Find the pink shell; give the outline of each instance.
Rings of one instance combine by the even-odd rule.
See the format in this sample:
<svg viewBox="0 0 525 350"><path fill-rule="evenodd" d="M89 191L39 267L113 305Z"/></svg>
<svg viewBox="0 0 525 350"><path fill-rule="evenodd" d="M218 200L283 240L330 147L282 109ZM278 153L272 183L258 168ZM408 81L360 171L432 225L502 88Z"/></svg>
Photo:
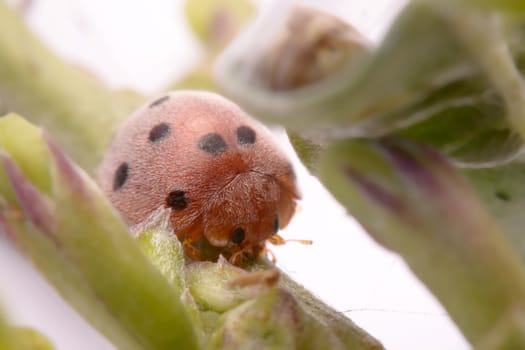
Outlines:
<svg viewBox="0 0 525 350"><path fill-rule="evenodd" d="M256 254L261 250L266 239L288 224L295 210L296 200L300 197L291 164L273 140L273 136L263 125L246 115L238 106L218 95L206 92L183 91L171 93L144 106L134 113L117 132L101 164L98 177L100 186L115 206L130 223L135 224L143 220L160 206L172 207L171 222L174 230L181 240L196 241L204 236L214 246ZM244 232L243 237L239 237L239 227Z"/></svg>

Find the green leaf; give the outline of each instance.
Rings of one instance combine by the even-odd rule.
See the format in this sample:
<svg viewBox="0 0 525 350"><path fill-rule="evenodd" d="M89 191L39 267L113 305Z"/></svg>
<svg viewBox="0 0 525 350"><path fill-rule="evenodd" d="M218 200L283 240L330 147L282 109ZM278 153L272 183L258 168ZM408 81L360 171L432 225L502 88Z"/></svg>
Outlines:
<svg viewBox="0 0 525 350"><path fill-rule="evenodd" d="M35 36L16 12L7 5L5 1L0 1L0 115L12 111L30 117L32 122L43 126L58 139L60 143L77 162L90 171L95 169L118 124L137 106L142 102L143 98L132 92L116 92L107 87L92 74L82 68L64 62L42 44Z"/></svg>
<svg viewBox="0 0 525 350"><path fill-rule="evenodd" d="M520 182L525 174L523 153L525 133L525 61L523 1L428 1L411 1L394 22L382 42L363 57L346 56L346 65L332 74L308 85L293 89L280 90L271 84L272 77L259 68L275 60L275 53L267 49L282 36L281 7L276 7L262 23L277 19L276 24L259 37L257 28L227 49L218 62L218 83L245 108L263 120L280 123L288 128L292 143L307 166L347 208L379 243L401 255L416 274L438 298L474 346L481 349L525 348L522 301L525 296L524 241L522 237L524 197ZM281 53L283 57L294 57L295 46L290 45ZM304 63L298 59L285 62L290 68ZM301 34L289 33L291 43Z"/></svg>
<svg viewBox="0 0 525 350"><path fill-rule="evenodd" d="M349 137L362 137L375 138L394 133L419 142L429 143L465 166L493 166L513 160L523 148L522 140L525 135L525 87L519 69L523 69L525 53L522 47L524 22L523 17L513 17L447 2L427 1L414 1L409 4L398 17L379 46L369 52L365 58L347 55L347 65L320 81L302 88L283 91L272 87L259 67L273 58L266 48L268 43L262 42L254 47L253 33L242 38L228 49L219 60L217 72L220 85L244 107L263 120L283 124L305 142L323 146L331 141ZM264 36L269 43L279 37L277 24L274 32ZM298 60L293 64L300 65Z"/></svg>
<svg viewBox="0 0 525 350"><path fill-rule="evenodd" d="M190 290L201 311L202 320L209 335L211 348L267 348L271 349L292 348L306 349L345 348L360 350L384 349L377 340L355 325L351 320L325 304L281 272L271 264L262 260L250 267L250 273L230 264L222 258L216 263L208 262L198 262L187 265L186 274ZM280 277L279 283L275 280Z"/></svg>
<svg viewBox="0 0 525 350"><path fill-rule="evenodd" d="M171 227L170 220L171 210L164 208L160 208L154 212L144 221L132 227L132 231L134 232L140 247L145 254L161 272L167 280L181 296L187 286L185 276L185 263L184 252L181 244L174 233Z"/></svg>
<svg viewBox="0 0 525 350"><path fill-rule="evenodd" d="M519 156L523 148L523 142L521 136L510 127L505 119L499 117L505 115L504 107L499 99L493 96L476 99L471 98L442 101L428 107L428 116L409 126L390 133L419 142L425 143L432 146L453 159L457 165L472 167L481 167L494 166L508 162ZM420 115L424 115L425 109L419 111ZM443 97L439 94L434 98L439 99Z"/></svg>
<svg viewBox="0 0 525 350"><path fill-rule="evenodd" d="M404 141L389 139L381 141L347 140L330 147L321 162L321 179L332 193L367 230L377 242L401 255L413 271L432 291L444 306L472 344L478 344L503 319L507 318L509 313L520 312L520 306L525 297L525 270L520 257L514 247L507 239L502 229L478 199L475 193L457 170L443 157L428 147Z"/></svg>
<svg viewBox="0 0 525 350"><path fill-rule="evenodd" d="M228 281L240 276L244 271L233 266L221 260L219 263L203 262L196 263L188 265L187 274L191 293L203 310L211 310L215 312L221 313L234 308L248 298L237 290L228 286Z"/></svg>
<svg viewBox="0 0 525 350"><path fill-rule="evenodd" d="M9 328L7 323L3 316L4 315L0 313L0 349L6 349L8 350L12 348L12 343L9 331Z"/></svg>
<svg viewBox="0 0 525 350"><path fill-rule="evenodd" d="M517 349L521 349L525 343L525 310L521 307L517 306L509 311L506 316L499 320L493 329L475 345L475 349L480 350Z"/></svg>
<svg viewBox="0 0 525 350"><path fill-rule="evenodd" d="M449 5L456 6L461 5L465 5L478 7L484 9L515 12L519 13L525 11L525 3L520 0L500 0L496 1L492 0L459 0L461 1L453 0L449 0L445 1L439 0L429 0L436 3L440 3L449 2L448 6Z"/></svg>
<svg viewBox="0 0 525 350"><path fill-rule="evenodd" d="M184 9L191 28L201 41L210 49L215 50L220 49L230 41L236 33L253 15L255 11L254 5L250 1L244 0L186 0Z"/></svg>
<svg viewBox="0 0 525 350"><path fill-rule="evenodd" d="M18 160L18 164L34 185L40 190L48 194L51 187L51 181L48 173L47 166L49 159L47 151L41 141L42 135L41 130L36 128L21 117L15 114L10 114L0 118L0 150L10 153L11 157ZM0 194L9 202L14 202L14 195L8 184L6 175L0 167Z"/></svg>
<svg viewBox="0 0 525 350"><path fill-rule="evenodd" d="M501 225L508 239L516 250L520 255L523 262L525 265L525 238L523 234L523 228L525 224L525 218L523 214L523 208L525 204L525 188L522 184L525 177L525 164L521 158L513 162L500 167L476 169L463 169L462 172L466 175L477 194Z"/></svg>
<svg viewBox="0 0 525 350"><path fill-rule="evenodd" d="M306 313L317 320L316 321L325 326L343 342L348 349L362 350L369 349L379 350L384 349L380 342L374 338L358 326L350 319L343 314L336 311L326 304L319 300L310 292L303 287L288 276L283 273L281 286L295 297L299 302ZM315 332L311 332L311 339L312 344L316 344L315 336Z"/></svg>
<svg viewBox="0 0 525 350"><path fill-rule="evenodd" d="M34 141L46 150L50 168L51 193L42 193L30 181L12 157L5 154L2 157L3 169L19 202L0 212L0 227L20 250L33 261L36 266L70 303L118 347L128 349L181 347L191 349L198 349L197 340L191 319L181 299L181 291L175 289L149 261L127 229L126 225L100 192L95 183L65 156L55 143L46 137ZM32 164L31 160L36 159L34 154L24 159L15 160L34 171L41 163Z"/></svg>
<svg viewBox="0 0 525 350"><path fill-rule="evenodd" d="M354 56L348 56L348 65L326 80L307 88L283 92L270 90L258 80L264 81L265 77L257 75L258 56L248 53L254 51L253 44L248 46L248 42L254 42L249 36L223 53L217 69L219 82L234 98L251 111L267 120L278 122L286 126L300 130L338 125L351 128L358 122L367 119L379 119L382 115L418 102L436 89L458 79L473 76L477 70L475 66L469 62L467 52L461 46L446 22L434 9L431 5L421 2L414 2L400 15L379 47L358 63L353 62ZM259 56L265 59L264 43L260 43ZM378 122L382 128L386 127Z"/></svg>
<svg viewBox="0 0 525 350"><path fill-rule="evenodd" d="M27 327L13 326L8 324L2 313L0 311L0 349L5 350L53 350L54 348L49 340L43 335L34 329Z"/></svg>
<svg viewBox="0 0 525 350"><path fill-rule="evenodd" d="M26 327L12 327L10 331L15 342L15 346L13 350L54 350L55 348L46 337L39 332L34 329Z"/></svg>
<svg viewBox="0 0 525 350"><path fill-rule="evenodd" d="M328 328L324 327L302 311L296 300L283 290L275 289L256 298L248 301L236 308L223 315L221 325L212 338L211 349L291 349L295 348L302 349L345 349L343 345Z"/></svg>
<svg viewBox="0 0 525 350"><path fill-rule="evenodd" d="M321 152L322 148L314 142L302 137L298 134L289 130L287 131L290 142L298 156L306 167L309 170L314 173L316 172L318 159Z"/></svg>

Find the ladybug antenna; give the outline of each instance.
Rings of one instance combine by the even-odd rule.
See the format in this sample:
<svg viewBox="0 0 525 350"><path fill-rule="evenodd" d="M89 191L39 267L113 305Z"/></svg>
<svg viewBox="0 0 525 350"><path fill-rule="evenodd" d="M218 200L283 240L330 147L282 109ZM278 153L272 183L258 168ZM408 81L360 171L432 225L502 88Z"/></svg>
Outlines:
<svg viewBox="0 0 525 350"><path fill-rule="evenodd" d="M305 245L312 245L314 241L310 240L292 239L285 239L277 234L274 234L268 238L268 242L269 242L274 245L283 245L289 242L296 242Z"/></svg>

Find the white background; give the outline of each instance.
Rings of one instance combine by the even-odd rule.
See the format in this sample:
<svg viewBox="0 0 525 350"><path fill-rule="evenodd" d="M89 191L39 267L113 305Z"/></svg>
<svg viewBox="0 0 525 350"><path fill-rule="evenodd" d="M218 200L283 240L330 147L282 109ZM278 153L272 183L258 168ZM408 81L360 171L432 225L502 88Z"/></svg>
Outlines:
<svg viewBox="0 0 525 350"><path fill-rule="evenodd" d="M273 249L282 268L324 300L347 315L381 341L387 349L402 350L413 349L440 350L445 349L460 350L471 349L433 296L417 281L399 258L376 245L301 165L295 160L304 199L301 203L302 209L282 235L287 238L313 239L314 246L303 246L291 244ZM29 24L49 46L66 59L80 63L113 87L134 89L146 94L158 93L167 84L181 76L199 60L202 51L193 37L181 12L182 1L172 0L112 0L34 0L25 16ZM12 320L19 324L32 325L48 336L60 350L114 349L111 345L77 315L31 267L0 237L0 300ZM310 2L334 12L352 23L373 41L378 41L403 1L372 0L364 1L333 1ZM284 147L290 149L283 138Z"/></svg>

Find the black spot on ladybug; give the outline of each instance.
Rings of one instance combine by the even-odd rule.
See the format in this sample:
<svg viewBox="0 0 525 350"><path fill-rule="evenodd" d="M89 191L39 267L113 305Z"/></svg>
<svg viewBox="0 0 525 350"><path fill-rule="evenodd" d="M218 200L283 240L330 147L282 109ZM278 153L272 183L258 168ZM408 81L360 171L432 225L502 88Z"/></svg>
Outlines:
<svg viewBox="0 0 525 350"><path fill-rule="evenodd" d="M273 223L273 232L276 233L278 232L280 227L280 223L278 218L276 218Z"/></svg>
<svg viewBox="0 0 525 350"><path fill-rule="evenodd" d="M238 128L237 128L236 132L237 140L238 144L244 146L254 144L256 141L256 135L255 131L251 128L247 126L242 126Z"/></svg>
<svg viewBox="0 0 525 350"><path fill-rule="evenodd" d="M186 208L188 204L188 200L184 191L179 190L175 190L171 192L170 192L166 198L166 202L167 206L175 210L181 210Z"/></svg>
<svg viewBox="0 0 525 350"><path fill-rule="evenodd" d="M500 191L495 192L495 196L499 199L506 202L510 201L511 199L510 195L507 192L499 190Z"/></svg>
<svg viewBox="0 0 525 350"><path fill-rule="evenodd" d="M162 123L153 127L150 132L148 138L151 142L156 142L164 138L170 134L171 128L168 124L164 123Z"/></svg>
<svg viewBox="0 0 525 350"><path fill-rule="evenodd" d="M245 237L245 233L244 229L243 229L239 227L239 228L234 229L232 233L231 240L233 243L238 244L242 243Z"/></svg>
<svg viewBox="0 0 525 350"><path fill-rule="evenodd" d="M129 167L128 163L124 162L120 164L120 165L117 169L114 176L113 189L115 191L119 190L125 183L129 175Z"/></svg>
<svg viewBox="0 0 525 350"><path fill-rule="evenodd" d="M226 151L228 147L226 143L222 137L218 134L214 133L210 133L203 136L199 139L198 143L198 147L202 150L213 155L217 155L222 153Z"/></svg>
<svg viewBox="0 0 525 350"><path fill-rule="evenodd" d="M152 108L160 105L168 100L169 100L170 96L168 95L166 95L152 102L149 106L149 108Z"/></svg>

